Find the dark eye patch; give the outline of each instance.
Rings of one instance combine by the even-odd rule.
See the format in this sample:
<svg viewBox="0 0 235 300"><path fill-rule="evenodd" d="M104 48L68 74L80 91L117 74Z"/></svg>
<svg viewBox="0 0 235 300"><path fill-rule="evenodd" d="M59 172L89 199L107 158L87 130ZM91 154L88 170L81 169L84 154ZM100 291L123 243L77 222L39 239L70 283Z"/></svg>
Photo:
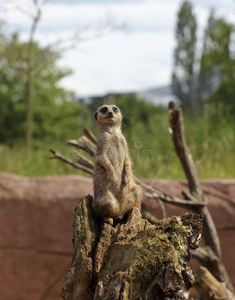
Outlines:
<svg viewBox="0 0 235 300"><path fill-rule="evenodd" d="M118 108L116 107L114 107L112 108L115 113L117 113L118 112Z"/></svg>
<svg viewBox="0 0 235 300"><path fill-rule="evenodd" d="M108 109L107 107L103 107L98 111L104 114L105 113L109 110Z"/></svg>

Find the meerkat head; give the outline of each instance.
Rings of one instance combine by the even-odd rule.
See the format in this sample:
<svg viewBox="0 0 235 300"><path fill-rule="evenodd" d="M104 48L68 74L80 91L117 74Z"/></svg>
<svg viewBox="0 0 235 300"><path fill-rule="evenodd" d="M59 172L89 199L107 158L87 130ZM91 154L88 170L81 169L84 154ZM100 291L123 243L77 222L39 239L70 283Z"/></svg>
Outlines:
<svg viewBox="0 0 235 300"><path fill-rule="evenodd" d="M100 127L103 127L108 125L111 126L116 126L120 127L122 122L122 115L120 110L117 106L113 105L104 105L100 107L99 107L97 111L94 116L98 123Z"/></svg>

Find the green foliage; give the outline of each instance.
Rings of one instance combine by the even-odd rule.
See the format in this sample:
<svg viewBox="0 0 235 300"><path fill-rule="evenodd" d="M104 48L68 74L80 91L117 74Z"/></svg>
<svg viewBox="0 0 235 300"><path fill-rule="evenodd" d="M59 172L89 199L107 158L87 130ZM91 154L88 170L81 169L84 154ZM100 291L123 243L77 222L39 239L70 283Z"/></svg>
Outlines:
<svg viewBox="0 0 235 300"><path fill-rule="evenodd" d="M34 145L38 145L41 141L48 142L54 140L63 142L68 138L68 133L77 136L82 132L77 129L82 127L82 125L91 126L89 109L84 105L77 102L73 93L67 91L59 86L59 81L70 73L68 70L59 69L56 65L59 55L49 49L40 48L38 44L34 43L34 56L38 58L34 60L37 64L33 67L34 77L33 112L34 116L33 131ZM20 41L18 35L14 34L13 36L7 37L3 35L0 41L0 124L0 143L12 145L17 143L21 143L25 137L26 125L26 113L27 105L26 101L27 67L27 44Z"/></svg>
<svg viewBox="0 0 235 300"><path fill-rule="evenodd" d="M18 43L18 38L15 34L9 40L4 36L2 34L0 42L0 109L0 128L2 129L0 132L0 143L5 142L9 139L17 139L24 134L24 113L25 109L24 96L24 84L20 83L24 81L24 77L15 67L16 64L21 66L21 61L17 61L19 57L14 55L11 50L15 48L16 44L19 44L19 52L23 52L22 45ZM15 60L11 58L15 56Z"/></svg>
<svg viewBox="0 0 235 300"><path fill-rule="evenodd" d="M118 96L116 103L124 113L123 128L123 132L128 142L134 165L135 174L141 178L162 178L181 179L186 177L183 171L178 158L176 155L168 128L169 128L168 113L166 109L155 105L144 100L138 100L135 96ZM235 144L234 129L229 122L223 123L217 122L218 127L211 122L211 117L205 113L203 118L191 117L185 116L185 126L186 138L196 164L199 170L199 173L202 178L221 178L225 177L229 178L235 176L235 171L233 166L235 162Z"/></svg>
<svg viewBox="0 0 235 300"><path fill-rule="evenodd" d="M123 132L128 142L130 153L134 163L134 174L140 178L159 178L184 179L185 176L178 158L175 153L169 130L168 113L166 109L129 95L130 96L118 96L116 103L120 108L124 114L123 127ZM73 158L72 147L64 146L65 140L78 138L82 133L83 128L89 123L89 128L93 129L93 115L83 122L81 117L76 118L73 111L78 105L72 102L75 107L69 106L71 110L70 112L66 103L60 106L62 112L61 116L67 114L65 119L58 117L57 125L61 127L55 127L51 122L51 139L46 140L42 138L36 141L36 147L31 154L26 155L26 149L24 145L15 144L13 148L5 145L0 146L0 155L3 159L0 160L0 170L27 176L37 176L71 174L85 174L55 159L49 160L50 155L48 151L50 147L57 149L67 158ZM219 126L219 132L206 113L203 119L185 117L186 138L196 164L197 164L201 178L228 178L235 177L235 172L234 168L235 160L235 145L234 128L228 123ZM83 111L85 118L87 115L87 108L82 105L81 110L77 111L79 117Z"/></svg>
<svg viewBox="0 0 235 300"><path fill-rule="evenodd" d="M232 51L232 43L235 43L232 39L233 34L235 33L233 25L222 18L216 18L213 10L210 15L205 33L204 42L204 46L201 59L201 64L200 75L202 78L201 90L206 91L210 91L209 96L206 92L206 99L204 99L210 106L211 116L215 124L220 124L217 119L227 119L228 122L234 120L235 106L234 95L235 97L235 75L234 71L235 67L235 61L234 54ZM218 85L211 90L211 88L216 81Z"/></svg>
<svg viewBox="0 0 235 300"><path fill-rule="evenodd" d="M231 35L233 31L233 25L221 18L216 18L214 9L212 10L209 17L207 26L205 30L204 41L204 45L200 63L201 65L201 72L214 69L220 69L221 73L225 73L228 67L229 69L230 55L230 48L229 50L231 39Z"/></svg>
<svg viewBox="0 0 235 300"><path fill-rule="evenodd" d="M181 6L178 13L178 18L176 28L176 38L177 44L174 53L174 66L172 76L172 80L173 90L175 94L181 102L182 106L185 110L195 109L196 105L195 90L195 74L196 50L196 44L197 40L196 35L196 20L193 11L191 3L188 1L184 1Z"/></svg>
<svg viewBox="0 0 235 300"><path fill-rule="evenodd" d="M204 43L199 64L200 68L197 67L198 63L196 59L196 21L192 11L192 6L188 1L184 1L181 6L178 15L178 19L176 29L176 38L177 44L174 55L174 68L172 77L173 91L180 101L185 113L192 115L198 114L202 115L203 111L203 107L209 105L211 116L213 122L219 118L224 118L229 119L233 118L235 107L234 94L235 96L235 75L234 71L235 65L234 50L234 25L222 18L216 17L214 9L210 14L204 36ZM215 123L220 125L220 122Z"/></svg>
<svg viewBox="0 0 235 300"><path fill-rule="evenodd" d="M66 158L71 158L72 148L63 144L69 139L75 139L82 135L82 131L86 127L91 128L98 136L98 130L93 119L93 112L102 104L99 98L88 106L76 101L74 94L63 89L59 85L59 80L68 75L70 71L60 69L56 65L59 55L48 49L42 49L37 43L33 44L34 54L37 58L35 67L33 104L34 122L33 131L34 145L33 152L27 152L24 142L26 127L26 87L27 79L26 52L27 44L20 41L18 35L7 36L0 33L0 158L0 170L26 176L60 175L65 174L85 174L72 168L57 160L49 160L49 148L58 149ZM231 39L233 28L223 20L211 19L212 24L208 31L201 63L201 74L215 68L221 75L221 82L205 101L209 104L209 109L205 110L202 118L185 116L185 124L187 141L202 178L211 177L227 178L235 177L235 153L234 120L235 106L233 98L235 92L234 75L234 63L228 43ZM116 103L124 114L123 125L123 132L127 140L133 160L135 173L139 178L160 178L183 179L185 176L179 161L175 153L168 128L169 126L167 110L142 99L138 99L133 95L117 96ZM191 58L182 65L191 76L193 72L193 65L194 55L189 42L188 54ZM184 6L184 13L188 17L180 16L182 26L190 21L189 13L192 7L187 2ZM225 61L219 54L227 49ZM220 29L217 33L213 32L214 28ZM191 33L195 34L193 26ZM183 40L185 47L187 41ZM211 47L215 45L220 48Z"/></svg>

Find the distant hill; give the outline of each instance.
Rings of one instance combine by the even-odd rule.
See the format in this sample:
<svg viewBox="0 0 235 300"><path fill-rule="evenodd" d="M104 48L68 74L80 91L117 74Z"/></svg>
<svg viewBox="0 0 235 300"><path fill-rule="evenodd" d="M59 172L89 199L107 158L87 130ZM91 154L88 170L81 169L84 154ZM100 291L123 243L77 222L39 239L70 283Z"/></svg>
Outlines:
<svg viewBox="0 0 235 300"><path fill-rule="evenodd" d="M98 100L102 101L105 99L115 97L115 95L128 95L132 94L136 95L139 99L144 99L157 105L167 106L170 101L174 101L177 102L177 98L176 97L173 93L171 85L165 85L167 86L155 87L157 88L152 88L137 92L138 91L130 92L120 92L114 93L116 92L106 94L104 95L96 95L80 97L79 96L78 100L88 104L92 102L94 100Z"/></svg>
<svg viewBox="0 0 235 300"><path fill-rule="evenodd" d="M167 85L165 86L154 88L149 89L136 93L136 94L139 98L143 98L154 103L154 104L159 105L167 106L170 101L175 101L176 103L177 99L176 97L173 93L171 85Z"/></svg>

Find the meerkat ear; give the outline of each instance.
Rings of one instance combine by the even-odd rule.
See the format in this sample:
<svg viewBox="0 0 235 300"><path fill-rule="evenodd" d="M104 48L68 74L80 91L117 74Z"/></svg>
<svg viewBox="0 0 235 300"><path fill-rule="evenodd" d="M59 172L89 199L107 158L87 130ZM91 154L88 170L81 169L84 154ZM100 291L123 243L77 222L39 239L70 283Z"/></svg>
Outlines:
<svg viewBox="0 0 235 300"><path fill-rule="evenodd" d="M98 115L97 111L94 115L94 116L97 121L97 115Z"/></svg>

